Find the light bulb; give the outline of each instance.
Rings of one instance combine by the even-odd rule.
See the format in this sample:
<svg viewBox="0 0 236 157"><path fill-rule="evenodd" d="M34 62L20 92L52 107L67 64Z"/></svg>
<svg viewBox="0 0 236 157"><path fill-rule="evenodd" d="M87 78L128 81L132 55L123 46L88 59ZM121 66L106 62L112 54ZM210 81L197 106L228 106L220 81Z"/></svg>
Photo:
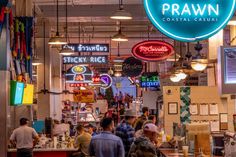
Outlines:
<svg viewBox="0 0 236 157"><path fill-rule="evenodd" d="M177 71L176 76L181 79L185 79L187 77L187 73L186 75L182 70L178 70L180 71Z"/></svg>
<svg viewBox="0 0 236 157"><path fill-rule="evenodd" d="M192 61L191 66L195 71L204 71L207 67L207 63L193 62Z"/></svg>
<svg viewBox="0 0 236 157"><path fill-rule="evenodd" d="M177 78L177 75L174 74L170 76L170 80L173 82L175 82L175 83L180 81L181 80L178 76Z"/></svg>

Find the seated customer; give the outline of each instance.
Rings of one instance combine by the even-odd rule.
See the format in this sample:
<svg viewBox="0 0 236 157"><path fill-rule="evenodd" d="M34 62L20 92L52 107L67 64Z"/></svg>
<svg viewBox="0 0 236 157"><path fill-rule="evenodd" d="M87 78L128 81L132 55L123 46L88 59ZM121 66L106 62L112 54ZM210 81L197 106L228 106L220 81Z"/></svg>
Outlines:
<svg viewBox="0 0 236 157"><path fill-rule="evenodd" d="M77 129L78 136L76 138L75 143L75 147L79 149L78 150L81 152L77 155L80 157L83 157L88 155L89 153L89 146L91 139L91 135L88 133L84 131L84 127L82 125L78 125L76 129Z"/></svg>
<svg viewBox="0 0 236 157"><path fill-rule="evenodd" d="M157 127L153 124L151 123L149 123L145 125L143 129L143 133L142 136L136 139L131 146L128 156L129 157L157 157L157 150L154 144L152 143L156 140L158 133Z"/></svg>

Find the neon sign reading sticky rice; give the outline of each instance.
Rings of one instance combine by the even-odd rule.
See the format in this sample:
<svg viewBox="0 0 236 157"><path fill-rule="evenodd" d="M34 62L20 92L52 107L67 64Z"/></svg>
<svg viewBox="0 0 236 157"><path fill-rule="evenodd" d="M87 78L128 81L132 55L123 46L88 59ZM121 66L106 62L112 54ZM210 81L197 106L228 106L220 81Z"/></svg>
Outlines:
<svg viewBox="0 0 236 157"><path fill-rule="evenodd" d="M212 36L225 27L233 15L235 8L236 0L144 0L144 7L148 16L150 20L156 28L166 35L174 39L181 41L187 42L198 41L202 40L207 39Z"/></svg>

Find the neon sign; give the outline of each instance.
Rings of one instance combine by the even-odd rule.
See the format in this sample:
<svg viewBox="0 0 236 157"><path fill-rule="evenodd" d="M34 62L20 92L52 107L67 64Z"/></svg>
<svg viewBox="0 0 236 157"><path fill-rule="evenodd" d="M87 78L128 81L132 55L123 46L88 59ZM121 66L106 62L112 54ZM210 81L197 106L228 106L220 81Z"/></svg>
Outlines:
<svg viewBox="0 0 236 157"><path fill-rule="evenodd" d="M78 84L91 83L92 81L93 72L91 71L89 67L85 66L78 65L71 67L68 71L67 69L66 78L66 83L74 84Z"/></svg>
<svg viewBox="0 0 236 157"><path fill-rule="evenodd" d="M67 45L63 45L62 48L69 48L75 52L109 52L109 44L69 44Z"/></svg>
<svg viewBox="0 0 236 157"><path fill-rule="evenodd" d="M80 87L93 86L97 86L102 88L105 89L109 88L112 84L112 80L111 76L107 74L95 75L94 74L89 67L80 65L76 65L67 70L66 77L66 83L68 83L70 87Z"/></svg>
<svg viewBox="0 0 236 157"><path fill-rule="evenodd" d="M105 55L100 55L98 56L94 55L92 56L63 56L63 64L107 64L108 62L108 57Z"/></svg>
<svg viewBox="0 0 236 157"><path fill-rule="evenodd" d="M130 58L126 58L122 65L122 71L125 76L131 77L135 77L140 75L143 69L143 66L142 61L139 60L133 57L128 57Z"/></svg>
<svg viewBox="0 0 236 157"><path fill-rule="evenodd" d="M140 81L140 85L142 88L153 87L157 88L160 87L160 81L157 73L156 73L150 72L152 73L145 73L141 76Z"/></svg>
<svg viewBox="0 0 236 157"><path fill-rule="evenodd" d="M84 73L86 70L87 69L83 66L74 66L72 69L73 73L80 74Z"/></svg>
<svg viewBox="0 0 236 157"><path fill-rule="evenodd" d="M174 50L173 46L166 42L154 40L152 41L146 41L139 43L134 46L132 50L132 54L137 58L146 61L159 61L164 60L173 55L174 51Z"/></svg>
<svg viewBox="0 0 236 157"><path fill-rule="evenodd" d="M163 0L144 0L144 7L149 18L153 25L164 34L173 39L186 42L200 41L201 40L207 39L215 34L226 26L228 22L232 17L235 10L236 0L213 0L209 1L203 0L173 0L169 1Z"/></svg>
<svg viewBox="0 0 236 157"><path fill-rule="evenodd" d="M107 88L111 87L112 83L112 79L110 75L106 74L101 74L100 76L101 84L101 88L105 89L109 89Z"/></svg>

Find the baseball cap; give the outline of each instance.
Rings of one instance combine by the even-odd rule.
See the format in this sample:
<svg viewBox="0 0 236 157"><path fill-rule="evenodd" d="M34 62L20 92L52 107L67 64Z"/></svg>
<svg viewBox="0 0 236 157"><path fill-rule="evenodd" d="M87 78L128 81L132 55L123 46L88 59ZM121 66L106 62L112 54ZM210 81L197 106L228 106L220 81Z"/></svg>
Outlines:
<svg viewBox="0 0 236 157"><path fill-rule="evenodd" d="M156 125L151 123L149 123L145 125L143 129L145 131L153 132L158 133L158 129Z"/></svg>

